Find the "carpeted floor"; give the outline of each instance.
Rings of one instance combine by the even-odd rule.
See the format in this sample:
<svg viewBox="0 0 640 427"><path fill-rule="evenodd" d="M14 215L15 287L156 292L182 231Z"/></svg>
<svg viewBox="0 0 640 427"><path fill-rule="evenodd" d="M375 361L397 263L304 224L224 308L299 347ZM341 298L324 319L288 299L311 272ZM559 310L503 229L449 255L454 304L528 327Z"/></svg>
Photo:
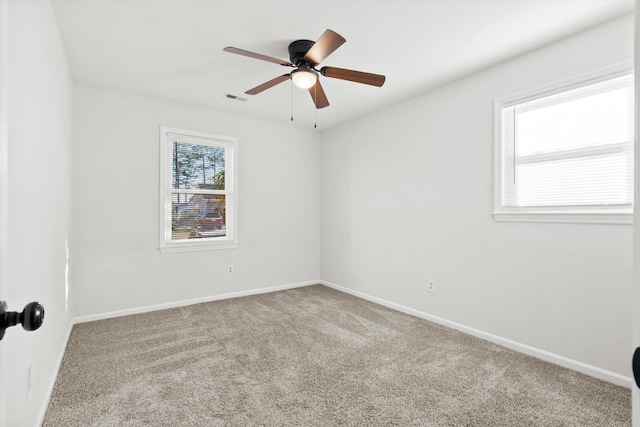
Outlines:
<svg viewBox="0 0 640 427"><path fill-rule="evenodd" d="M369 302L319 285L81 324L74 327L43 425L48 426L381 426L631 426L631 391L521 354L456 331Z"/></svg>

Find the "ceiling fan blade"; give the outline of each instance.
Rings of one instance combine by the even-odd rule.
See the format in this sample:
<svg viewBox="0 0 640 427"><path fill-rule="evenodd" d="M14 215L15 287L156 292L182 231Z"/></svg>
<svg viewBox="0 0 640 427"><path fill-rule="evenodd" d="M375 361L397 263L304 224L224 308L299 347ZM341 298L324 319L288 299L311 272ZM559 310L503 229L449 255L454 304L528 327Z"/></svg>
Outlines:
<svg viewBox="0 0 640 427"><path fill-rule="evenodd" d="M290 79L290 74L287 74L280 76L273 79L253 88L244 93L251 95L255 95L261 92L274 86Z"/></svg>
<svg viewBox="0 0 640 427"><path fill-rule="evenodd" d="M266 61L274 63L285 66L293 66L291 62L268 56L229 46L222 49L226 52L232 53Z"/></svg>
<svg viewBox="0 0 640 427"><path fill-rule="evenodd" d="M320 63L340 46L346 42L344 38L330 29L327 29L309 50L305 55L305 59L306 59L316 65Z"/></svg>
<svg viewBox="0 0 640 427"><path fill-rule="evenodd" d="M325 108L325 107L329 106L329 103L325 93L319 80L317 80L315 85L308 89L311 96L317 109Z"/></svg>
<svg viewBox="0 0 640 427"><path fill-rule="evenodd" d="M345 69L333 67L323 67L320 71L323 76L365 84L381 87L384 83L386 78L384 75L380 75Z"/></svg>

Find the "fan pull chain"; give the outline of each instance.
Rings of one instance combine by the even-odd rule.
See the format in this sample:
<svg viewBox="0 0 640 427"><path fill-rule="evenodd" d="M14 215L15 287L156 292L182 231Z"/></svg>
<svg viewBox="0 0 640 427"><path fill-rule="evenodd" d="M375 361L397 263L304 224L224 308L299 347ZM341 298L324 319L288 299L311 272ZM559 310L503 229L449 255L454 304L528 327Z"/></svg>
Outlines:
<svg viewBox="0 0 640 427"><path fill-rule="evenodd" d="M290 79L291 83L291 119L292 123L294 121L293 114L293 81L294 80Z"/></svg>
<svg viewBox="0 0 640 427"><path fill-rule="evenodd" d="M517 171L516 166L516 147L517 149L516 142L516 106L514 106L513 109L513 184L515 185L517 184L516 175Z"/></svg>
<svg viewBox="0 0 640 427"><path fill-rule="evenodd" d="M314 101L314 129L317 128L317 109L318 109L316 104L317 96L317 91L318 81L316 81L316 83L314 86L314 94L315 92Z"/></svg>

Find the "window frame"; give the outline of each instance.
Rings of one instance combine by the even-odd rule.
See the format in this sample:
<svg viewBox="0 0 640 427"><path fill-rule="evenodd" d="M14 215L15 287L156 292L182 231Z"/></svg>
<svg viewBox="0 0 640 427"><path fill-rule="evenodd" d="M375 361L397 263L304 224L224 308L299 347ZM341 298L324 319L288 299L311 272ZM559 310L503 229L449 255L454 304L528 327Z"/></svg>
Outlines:
<svg viewBox="0 0 640 427"><path fill-rule="evenodd" d="M503 97L494 100L494 198L493 217L497 221L574 223L607 224L633 224L633 211L635 207L635 200L631 212L613 209L609 210L601 209L590 209L586 206L582 207L530 208L505 208L502 203L504 174L502 128L502 110L514 105L575 89L618 77L634 73L633 61L623 61L618 63L589 72Z"/></svg>
<svg viewBox="0 0 640 427"><path fill-rule="evenodd" d="M159 241L158 248L160 252L178 252L237 248L238 242L238 138L170 127L160 126L160 163L159 186ZM173 241L171 237L172 205L173 184L172 180L173 146L174 139L169 135L178 135L190 143L221 147L225 149L225 192L227 206L226 211L226 235L220 238L188 239ZM207 190L195 190L181 189L179 193L207 193Z"/></svg>

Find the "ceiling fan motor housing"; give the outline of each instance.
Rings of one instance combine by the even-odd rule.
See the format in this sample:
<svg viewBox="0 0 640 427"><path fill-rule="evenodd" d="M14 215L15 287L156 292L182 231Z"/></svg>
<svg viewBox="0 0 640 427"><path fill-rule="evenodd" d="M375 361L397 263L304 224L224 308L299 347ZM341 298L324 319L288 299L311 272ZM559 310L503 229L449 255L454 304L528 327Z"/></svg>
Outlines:
<svg viewBox="0 0 640 427"><path fill-rule="evenodd" d="M315 43L314 41L306 40L298 40L291 43L288 48L291 63L299 67L302 64L306 64L312 67L318 65L314 63L311 63L304 57L309 50Z"/></svg>

